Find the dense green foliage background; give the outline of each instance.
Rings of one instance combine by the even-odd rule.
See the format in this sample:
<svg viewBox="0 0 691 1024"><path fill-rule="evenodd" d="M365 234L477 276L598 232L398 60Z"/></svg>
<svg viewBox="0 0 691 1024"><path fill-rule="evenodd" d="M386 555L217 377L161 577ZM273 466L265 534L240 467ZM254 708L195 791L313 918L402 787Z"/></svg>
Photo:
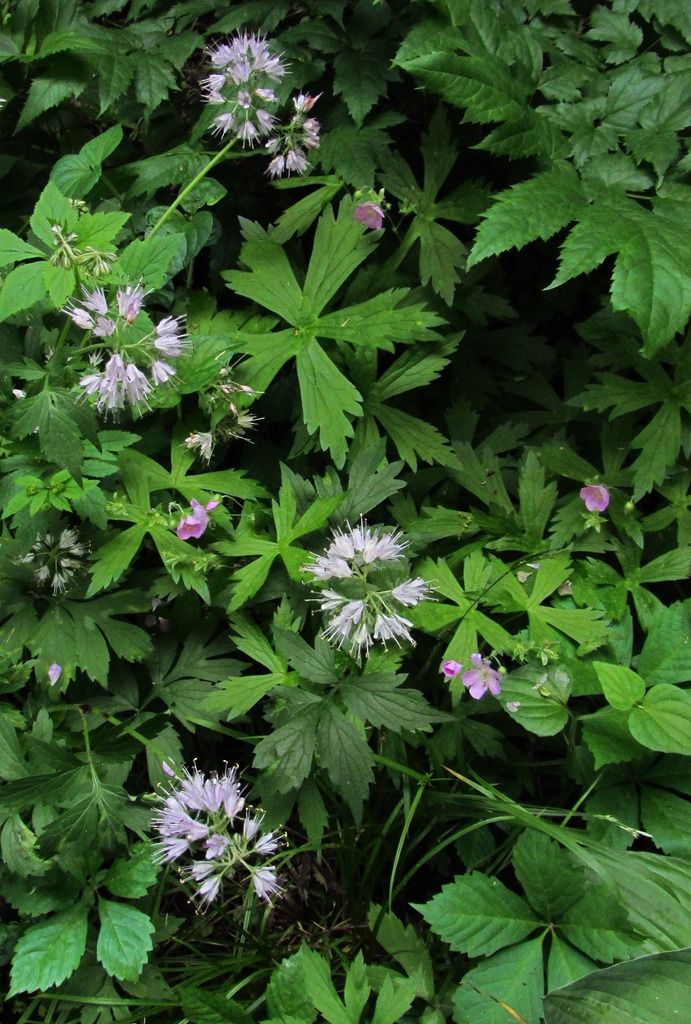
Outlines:
<svg viewBox="0 0 691 1024"><path fill-rule="evenodd" d="M691 11L684 0L414 0L303 0L217 4L216 0L7 0L0 4L0 354L3 535L0 547L0 947L8 1021L99 1024L111 1021L422 1024L565 1024L626 1019L634 1024L663 1024L688 1007L691 879L691 638L689 477L691 366L685 332L691 309ZM167 773L195 761L207 774L237 762L251 799L288 838L277 861L284 894L268 907L232 886L203 913L190 902L190 886L155 858L150 823ZM220 148L201 83L209 71L205 49L240 31L261 34L290 67L279 96L315 95L322 139L306 176L268 180L266 153L236 146L205 172ZM407 609L417 646L375 644L367 660L325 643L307 566L340 529L360 521L405 532L408 575L425 580L434 598ZM191 345L144 408L104 417L83 392L90 340L64 311L86 286L115 290L142 282L148 322L184 315ZM440 666L476 653L502 668L501 694L476 700ZM193 501L219 503L198 540L175 535ZM382 204L384 228L371 231L353 215L362 202ZM606 487L608 507L587 510L580 490ZM208 460L185 438L213 434ZM66 587L50 588L62 560Z"/></svg>

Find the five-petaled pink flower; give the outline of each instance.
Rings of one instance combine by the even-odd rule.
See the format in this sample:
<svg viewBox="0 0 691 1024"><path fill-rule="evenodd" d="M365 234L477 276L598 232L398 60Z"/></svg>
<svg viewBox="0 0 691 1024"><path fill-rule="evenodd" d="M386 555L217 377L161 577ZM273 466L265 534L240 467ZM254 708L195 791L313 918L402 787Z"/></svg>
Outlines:
<svg viewBox="0 0 691 1024"><path fill-rule="evenodd" d="M610 498L608 489L604 485L596 484L591 484L583 487L578 494L585 504L587 510L591 512L604 512L607 508L609 504Z"/></svg>
<svg viewBox="0 0 691 1024"><path fill-rule="evenodd" d="M465 671L462 677L462 683L468 690L472 698L478 700L483 698L488 691L494 696L498 696L501 692L501 676L499 672L493 669L489 660L485 659L478 653L473 653L470 658L475 668Z"/></svg>
<svg viewBox="0 0 691 1024"><path fill-rule="evenodd" d="M373 230L378 230L382 228L384 221L384 212L381 206L377 202L369 201L358 205L353 212L353 218L367 228Z"/></svg>
<svg viewBox="0 0 691 1024"><path fill-rule="evenodd" d="M441 665L441 670L444 676L448 678L455 678L462 670L462 664L454 660L447 660Z"/></svg>
<svg viewBox="0 0 691 1024"><path fill-rule="evenodd" d="M183 518L178 525L176 531L177 536L182 540L197 539L203 535L208 525L209 519L208 512L219 505L220 501L210 501L205 506L200 504L196 499L191 499L191 514Z"/></svg>

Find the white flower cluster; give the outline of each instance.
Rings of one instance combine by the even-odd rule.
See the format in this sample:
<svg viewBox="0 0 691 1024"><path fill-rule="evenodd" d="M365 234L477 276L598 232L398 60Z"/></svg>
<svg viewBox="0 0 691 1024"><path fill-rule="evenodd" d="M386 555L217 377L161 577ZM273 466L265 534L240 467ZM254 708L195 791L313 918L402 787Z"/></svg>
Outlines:
<svg viewBox="0 0 691 1024"><path fill-rule="evenodd" d="M286 75L286 68L279 57L273 55L266 40L259 36L242 33L211 49L208 54L214 71L202 82L205 102L219 107L219 113L214 117L212 130L223 138L230 133L245 146L256 146L264 140L267 149L273 156L267 171L272 178L292 173L303 174L308 168L307 151L319 147L320 126L316 118L306 116L318 98L301 93L293 99L294 112L288 124L280 126L274 113L279 101L273 87Z"/></svg>
<svg viewBox="0 0 691 1024"><path fill-rule="evenodd" d="M403 558L407 545L399 531L388 533L370 527L363 521L357 526L334 532L333 540L323 555L316 556L313 562L303 567L302 571L311 574L316 582L333 584L321 590L318 600L321 611L326 614L326 623L322 636L340 648L346 647L353 656L367 655L373 643L393 641L399 646L401 639L414 644L410 630L413 623L400 612L429 597L429 587L422 578L407 578L394 583L391 578L392 570Z"/></svg>
<svg viewBox="0 0 691 1024"><path fill-rule="evenodd" d="M82 377L79 382L86 395L95 397L97 409L101 412L116 412L127 406L147 405L147 400L154 387L167 383L177 372L169 361L183 354L188 344L184 329L184 318L165 317L148 332L133 326L143 308L145 294L141 283L118 289L112 307L102 289L97 287L90 291L83 287L80 303L70 302L63 310L79 328L88 331L114 351L105 353L98 351L89 358L94 370ZM150 379L138 363L143 363L150 374Z"/></svg>
<svg viewBox="0 0 691 1024"><path fill-rule="evenodd" d="M263 814L251 814L246 806L235 768L226 768L222 776L212 772L208 777L195 766L191 772L185 768L180 778L164 763L164 770L175 780L152 824L158 835L157 844L159 860L166 862L177 861L188 855L194 858L182 871L183 880L193 883L195 896L204 909L220 896L223 881L241 873L251 885L258 897L270 903L273 895L281 892L275 869L265 860L279 848L281 838L273 831L262 835Z"/></svg>

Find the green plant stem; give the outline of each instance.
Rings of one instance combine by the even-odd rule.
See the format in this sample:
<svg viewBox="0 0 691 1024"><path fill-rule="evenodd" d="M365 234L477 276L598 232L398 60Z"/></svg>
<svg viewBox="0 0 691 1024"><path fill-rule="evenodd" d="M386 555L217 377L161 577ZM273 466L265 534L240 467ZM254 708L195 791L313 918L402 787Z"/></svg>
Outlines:
<svg viewBox="0 0 691 1024"><path fill-rule="evenodd" d="M373 753L372 758L378 764L392 769L410 777L421 783L428 784L430 780L430 776L426 774L422 774L407 766L386 757Z"/></svg>
<svg viewBox="0 0 691 1024"><path fill-rule="evenodd" d="M159 218L149 233L147 237L151 238L156 234L187 196L209 172L212 168L222 161L225 156L237 140L233 137L205 166L179 193L175 199Z"/></svg>

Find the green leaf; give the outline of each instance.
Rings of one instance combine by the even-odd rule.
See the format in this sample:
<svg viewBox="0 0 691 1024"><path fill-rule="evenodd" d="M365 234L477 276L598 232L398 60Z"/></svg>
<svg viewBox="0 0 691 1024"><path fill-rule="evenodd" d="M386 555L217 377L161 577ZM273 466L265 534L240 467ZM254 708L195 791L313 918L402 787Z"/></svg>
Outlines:
<svg viewBox="0 0 691 1024"><path fill-rule="evenodd" d="M289 260L283 248L274 241L266 238L248 240L242 248L241 257L243 263L250 268L250 272L233 271L223 272L223 277L235 293L251 299L276 313L290 324L295 325L299 322L302 303L302 294Z"/></svg>
<svg viewBox="0 0 691 1024"><path fill-rule="evenodd" d="M337 682L339 678L339 674L336 669L335 652L329 645L318 637L313 648L309 646L300 635L289 630L275 628L274 632L277 649L290 663L297 672L305 679L320 685L328 685Z"/></svg>
<svg viewBox="0 0 691 1024"><path fill-rule="evenodd" d="M44 112L60 104L66 99L78 96L83 92L87 83L85 79L77 73L72 72L63 65L64 71L60 74L56 73L51 77L36 76L31 82L28 95L17 124L17 130L24 128ZM73 65L77 70L80 65Z"/></svg>
<svg viewBox="0 0 691 1024"><path fill-rule="evenodd" d="M472 872L447 885L425 905L414 905L437 935L450 945L452 950L474 956L487 956L504 947L521 941L540 925L540 921L523 900L500 882L479 872Z"/></svg>
<svg viewBox="0 0 691 1024"><path fill-rule="evenodd" d="M83 406L79 406L66 390L44 390L36 396L23 400L20 414L15 421L14 428L16 436L23 438L38 429L39 441L44 456L59 467L65 467L73 476L77 476L83 462L83 451L82 436L95 433L93 413Z"/></svg>
<svg viewBox="0 0 691 1024"><path fill-rule="evenodd" d="M343 702L352 714L378 728L383 727L388 728L397 733L402 730L419 731L430 731L432 722L440 720L442 716L431 707L420 691L408 689L402 690L398 688L402 682L404 677L385 672L375 673L342 683L339 690Z"/></svg>
<svg viewBox="0 0 691 1024"><path fill-rule="evenodd" d="M581 868L556 841L534 830L527 829L519 838L514 847L512 859L515 873L525 892L530 903L545 920L552 922L558 919L582 894L584 886Z"/></svg>
<svg viewBox="0 0 691 1024"><path fill-rule="evenodd" d="M361 126L364 119L381 95L385 94L388 68L388 47L383 47L374 36L364 49L345 48L334 57L334 95L342 94L348 110L356 125Z"/></svg>
<svg viewBox="0 0 691 1024"><path fill-rule="evenodd" d="M321 701L305 699L298 701L291 701L286 712L281 719L281 723L275 731L261 740L255 745L253 763L256 768L266 768L271 771L278 791L283 792L298 788L310 772L316 743L317 731L321 709Z"/></svg>
<svg viewBox="0 0 691 1024"><path fill-rule="evenodd" d="M413 978L404 979L392 974L386 974L382 985L377 997L374 1012L371 1018L371 1024L398 1024L405 1016L415 1000L417 993L417 981Z"/></svg>
<svg viewBox="0 0 691 1024"><path fill-rule="evenodd" d="M643 207L633 199L613 197L611 201L602 201L592 205L584 213L563 244L559 270L551 288L581 273L592 271L610 254L617 254L612 276L611 299L613 309L627 312L637 324L645 340L643 352L650 355L666 344L685 326L691 312L691 286L686 269L691 253L691 247L685 238L679 235L677 223Z"/></svg>
<svg viewBox="0 0 691 1024"><path fill-rule="evenodd" d="M329 819L329 815L317 784L312 779L308 779L302 784L298 797L298 811L301 823L305 829L310 842L314 844L315 848L320 846Z"/></svg>
<svg viewBox="0 0 691 1024"><path fill-rule="evenodd" d="M584 742L594 756L596 771L607 764L613 764L632 760L643 755L646 750L633 737L629 728L629 713L608 707L581 718Z"/></svg>
<svg viewBox="0 0 691 1024"><path fill-rule="evenodd" d="M611 706L620 711L626 711L643 698L645 691L645 682L637 673L623 666L602 662L594 661L593 665L606 699Z"/></svg>
<svg viewBox="0 0 691 1024"><path fill-rule="evenodd" d="M10 996L23 992L43 991L55 985L59 985L76 970L85 952L87 932L87 908L83 905L78 905L30 927L17 942L12 963Z"/></svg>
<svg viewBox="0 0 691 1024"><path fill-rule="evenodd" d="M527 665L509 674L502 682L502 689L500 700L507 713L528 731L540 736L554 736L563 729L570 718L565 703L570 691L570 681L568 675L561 669L539 670Z"/></svg>
<svg viewBox="0 0 691 1024"><path fill-rule="evenodd" d="M465 973L453 996L454 1020L461 1024L467 1021L480 1021L484 1024L506 1024L510 1021L519 1019L531 1024L539 1020L544 989L542 939L537 938L501 951Z"/></svg>
<svg viewBox="0 0 691 1024"><path fill-rule="evenodd" d="M165 235L158 235L143 240L134 239L121 254L116 266L126 281L131 282L143 281L147 290L161 288L168 279L170 267L185 237L178 232Z"/></svg>
<svg viewBox="0 0 691 1024"><path fill-rule="evenodd" d="M688 859L691 855L691 824L688 813L688 800L654 786L644 785L641 790L640 801L641 820L646 831L650 833L656 845L666 853L674 856Z"/></svg>
<svg viewBox="0 0 691 1024"><path fill-rule="evenodd" d="M140 547L147 530L146 524L138 523L119 533L111 540L95 551L93 555L94 565L92 571L92 578L86 596L90 597L109 586L121 577L132 561Z"/></svg>
<svg viewBox="0 0 691 1024"><path fill-rule="evenodd" d="M9 816L2 827L0 835L0 849L4 863L8 870L22 878L36 877L45 874L51 867L50 863L41 859L36 852L37 840L36 836L23 821L21 817L16 813Z"/></svg>
<svg viewBox="0 0 691 1024"><path fill-rule="evenodd" d="M301 317L309 319L316 318L351 274L368 256L374 244L373 239L353 217L353 201L345 198L340 204L337 219L331 207L326 208L319 220L315 235L311 257L304 284Z"/></svg>
<svg viewBox="0 0 691 1024"><path fill-rule="evenodd" d="M106 886L113 895L131 899L135 899L145 896L149 888L154 885L158 876L159 870L152 858L153 854L153 848L146 844L136 844L132 849L132 855L127 859L117 859L108 872L104 880Z"/></svg>
<svg viewBox="0 0 691 1024"><path fill-rule="evenodd" d="M432 961L427 944L411 924L404 925L394 913L381 913L381 907L371 904L368 915L368 924L378 942L396 962L402 966L408 976L417 980L419 995L429 1001L434 997L434 975Z"/></svg>
<svg viewBox="0 0 691 1024"><path fill-rule="evenodd" d="M547 966L547 990L551 991L556 988L560 988L596 970L595 962L564 942L554 934L551 943Z"/></svg>
<svg viewBox="0 0 691 1024"><path fill-rule="evenodd" d="M137 980L147 959L148 953L153 947L151 936L155 929L149 917L141 911L129 905L114 902L99 896L98 909L101 924L96 949L96 957L109 974L121 980Z"/></svg>
<svg viewBox="0 0 691 1024"><path fill-rule="evenodd" d="M648 691L639 706L633 708L629 717L629 726L632 736L644 746L656 751L691 755L691 694L667 684L658 684Z"/></svg>
<svg viewBox="0 0 691 1024"><path fill-rule="evenodd" d="M330 971L327 963L319 954L311 950L303 943L298 953L293 959L298 964L305 991L310 1001L319 1011L330 1024L356 1024L357 1018L353 1018L346 1010L338 995L331 979Z"/></svg>
<svg viewBox="0 0 691 1024"><path fill-rule="evenodd" d="M685 949L633 959L587 975L564 988L549 993L544 1002L545 1024L603 1024L608 1020L622 1020L629 1024L671 1024L684 1019L691 1001L691 950Z"/></svg>
<svg viewBox="0 0 691 1024"><path fill-rule="evenodd" d="M674 603L663 609L655 618L647 636L637 663L638 671L649 685L661 683L674 684L691 681L691 659L689 649L691 634L691 601Z"/></svg>
<svg viewBox="0 0 691 1024"><path fill-rule="evenodd" d="M204 989L183 987L179 992L182 1011L191 1024L252 1024L252 1019L242 1007L235 1001L227 998L221 993Z"/></svg>
<svg viewBox="0 0 691 1024"><path fill-rule="evenodd" d="M137 60L135 75L135 88L137 99L145 106L147 117L167 98L169 90L175 89L175 77L169 64L164 60L148 51L145 60Z"/></svg>
<svg viewBox="0 0 691 1024"><path fill-rule="evenodd" d="M337 790L349 806L356 822L361 820L362 806L368 794L369 786L373 780L372 766L373 760L369 746L359 731L332 703L328 701L323 708L318 723L316 752L319 761Z"/></svg>
<svg viewBox="0 0 691 1024"><path fill-rule="evenodd" d="M55 237L51 229L53 225L61 225L66 231L71 231L75 228L78 221L78 212L62 194L53 182L49 181L41 193L30 220L30 226L35 235L52 251L55 243Z"/></svg>
<svg viewBox="0 0 691 1024"><path fill-rule="evenodd" d="M0 322L46 298L47 288L44 277L45 264L42 260L29 263L21 264L13 269L4 279L0 293Z"/></svg>
<svg viewBox="0 0 691 1024"><path fill-rule="evenodd" d="M100 135L86 143L77 154L71 154L60 158L54 165L51 172L51 177L63 194L69 197L85 197L100 179L102 162L117 148L123 137L121 125L114 125Z"/></svg>
<svg viewBox="0 0 691 1024"><path fill-rule="evenodd" d="M304 958L299 953L283 960L273 972L266 989L267 1008L270 1016L278 1021L294 1018L308 1024L313 1024L318 1012L305 1001L305 988L303 978L303 968Z"/></svg>
<svg viewBox="0 0 691 1024"><path fill-rule="evenodd" d="M494 202L484 214L468 259L468 267L485 259L513 248L521 248L535 239L547 240L577 216L585 202L577 173L570 164L556 162L552 168L512 187L494 197Z"/></svg>
<svg viewBox="0 0 691 1024"><path fill-rule="evenodd" d="M362 416L361 394L334 364L316 341L312 340L297 356L297 367L305 426L311 435L319 430L319 440L322 450L329 450L336 466L341 467L345 460L347 450L346 437L353 436L353 428L345 413L357 416Z"/></svg>
<svg viewBox="0 0 691 1024"><path fill-rule="evenodd" d="M24 241L12 232L1 227L0 232L0 267L4 267L10 264L27 259L44 258L45 254L35 247Z"/></svg>
<svg viewBox="0 0 691 1024"><path fill-rule="evenodd" d="M15 727L6 711L0 710L0 777L4 780L14 780L26 777L29 769L25 763L24 758Z"/></svg>

